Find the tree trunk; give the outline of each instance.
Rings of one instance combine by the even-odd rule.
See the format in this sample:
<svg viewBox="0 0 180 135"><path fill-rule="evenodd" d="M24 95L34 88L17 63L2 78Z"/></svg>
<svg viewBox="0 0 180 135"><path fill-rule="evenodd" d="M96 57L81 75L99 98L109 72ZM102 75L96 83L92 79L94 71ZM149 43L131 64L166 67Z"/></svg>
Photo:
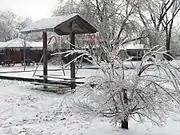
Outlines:
<svg viewBox="0 0 180 135"><path fill-rule="evenodd" d="M168 31L168 29L166 29L166 50L168 54L170 51L170 43L171 37L171 33L172 32Z"/></svg>
<svg viewBox="0 0 180 135"><path fill-rule="evenodd" d="M128 121L129 120L125 119L121 121L121 128L124 129L128 129Z"/></svg>
<svg viewBox="0 0 180 135"><path fill-rule="evenodd" d="M125 108L126 109L127 109L128 103L127 90L123 88L123 97ZM124 120L121 121L121 128L124 129L128 129L128 117L127 115L124 119Z"/></svg>
<svg viewBox="0 0 180 135"><path fill-rule="evenodd" d="M166 50L168 55L166 55L164 56L166 60L170 61L171 59L172 61L172 56L171 58L172 55L170 51L171 40L172 32L173 21L172 21L169 27L169 30L167 26L165 30L166 30Z"/></svg>

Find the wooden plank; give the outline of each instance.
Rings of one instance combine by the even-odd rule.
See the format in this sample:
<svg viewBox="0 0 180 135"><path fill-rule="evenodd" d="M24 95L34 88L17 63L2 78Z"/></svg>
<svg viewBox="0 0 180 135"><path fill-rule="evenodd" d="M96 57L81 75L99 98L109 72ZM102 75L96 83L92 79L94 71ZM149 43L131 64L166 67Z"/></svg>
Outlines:
<svg viewBox="0 0 180 135"><path fill-rule="evenodd" d="M27 78L20 77L8 76L0 76L0 79L15 80L20 81L35 82L33 81L39 82L43 82L43 80L41 79Z"/></svg>
<svg viewBox="0 0 180 135"><path fill-rule="evenodd" d="M72 79L72 78L61 77L51 76L47 76L47 78L61 79L66 80L72 80L76 79L74 80L79 79L84 79L86 77L76 77ZM41 77L41 78L45 76L41 75L34 75L40 77Z"/></svg>
<svg viewBox="0 0 180 135"><path fill-rule="evenodd" d="M74 79L66 79L65 81L64 77L62 80L58 81L51 80L47 80L48 83L55 84L60 84L67 85L71 85L72 82L76 84L84 84L84 81L77 81ZM44 76L40 76L38 77L42 77ZM50 76L49 78L51 78ZM56 79L58 79L57 77ZM37 76L37 75L36 74L36 76ZM54 79L55 79L55 78L54 77Z"/></svg>
<svg viewBox="0 0 180 135"><path fill-rule="evenodd" d="M65 81L60 81L60 83L72 83L72 82L76 84L74 85L79 84L84 84L84 82L82 81L69 80L63 80Z"/></svg>
<svg viewBox="0 0 180 135"><path fill-rule="evenodd" d="M72 84L70 83L74 80L64 80L58 81L48 80L48 83L50 83L54 84L52 83L57 84L70 85ZM76 81L73 83L78 84L84 84L84 82L82 81Z"/></svg>
<svg viewBox="0 0 180 135"><path fill-rule="evenodd" d="M16 77L4 76L0 76L0 79L15 80L20 81L35 82L43 83L45 81L43 79L39 79L35 78L37 79L31 78L26 78ZM46 81L50 84L56 84L60 85L69 86L70 88L71 82L72 81L56 81L48 80ZM84 84L84 82L74 82L77 84Z"/></svg>
<svg viewBox="0 0 180 135"><path fill-rule="evenodd" d="M56 84L44 83L33 82L30 84L38 85L49 86L63 88L69 88L62 85Z"/></svg>

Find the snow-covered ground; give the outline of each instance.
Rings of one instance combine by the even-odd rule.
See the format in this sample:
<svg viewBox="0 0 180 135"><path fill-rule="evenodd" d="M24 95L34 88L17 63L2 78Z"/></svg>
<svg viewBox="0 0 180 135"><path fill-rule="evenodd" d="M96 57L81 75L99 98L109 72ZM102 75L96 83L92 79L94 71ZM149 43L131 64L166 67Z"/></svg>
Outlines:
<svg viewBox="0 0 180 135"><path fill-rule="evenodd" d="M180 117L173 115L169 117L167 123L163 127L159 127L148 122L141 123L137 123L134 121L130 121L129 129L128 131L124 131L118 128L118 126L114 127L107 118L104 118L100 116L91 116L82 111L76 107L72 101L73 98L76 98L75 94L71 93L63 94L58 94L47 92L37 90L35 86L28 82L15 81L5 80L0 80L0 135L93 135L156 135L180 135ZM6 72L14 70L22 72L23 68L17 66L12 68L4 67L0 67L1 72ZM78 75L90 75L96 72L94 71L81 70ZM27 70L34 70L34 67L27 67L26 71ZM26 77L27 75L31 76L33 72L27 72ZM60 68L55 66L50 68ZM12 73L6 73L10 75ZM23 72L19 74L24 74Z"/></svg>
<svg viewBox="0 0 180 135"><path fill-rule="evenodd" d="M0 128L0 134L4 133L8 135L27 135L25 134L32 135L66 135L64 134L72 135L76 135L85 134L90 135L96 133L97 135L102 134L102 135L107 134L119 134L113 126L112 126L102 118L96 118L90 121L87 116L73 108L72 104L70 100L73 96L73 94L65 95L59 95L52 93L45 92L39 91L33 89L34 86L29 83L25 82L9 81L5 81L1 80L0 91Z"/></svg>
<svg viewBox="0 0 180 135"><path fill-rule="evenodd" d="M58 95L54 93L52 93L35 90L33 85L27 82L9 81L5 80L1 80L0 83L0 131L0 135L93 135L91 134L98 135L146 135L180 135L180 125L179 118L174 116L170 118L165 126L160 128L160 127L147 123L139 124L133 121L130 122L130 131L125 131L121 130L117 127L115 127L111 124L110 124L108 119L98 116L91 117L77 109L75 107L71 99L74 98L73 94Z"/></svg>

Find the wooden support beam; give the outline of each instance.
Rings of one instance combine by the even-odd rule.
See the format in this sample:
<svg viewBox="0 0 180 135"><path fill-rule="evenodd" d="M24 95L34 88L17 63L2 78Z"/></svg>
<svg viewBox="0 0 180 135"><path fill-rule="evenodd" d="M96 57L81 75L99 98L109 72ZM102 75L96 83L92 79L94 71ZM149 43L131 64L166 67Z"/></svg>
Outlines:
<svg viewBox="0 0 180 135"><path fill-rule="evenodd" d="M24 38L24 42L23 53L23 62L25 63L26 55L26 40ZM25 65L24 63L24 72L26 68L26 63Z"/></svg>
<svg viewBox="0 0 180 135"><path fill-rule="evenodd" d="M43 32L43 71L44 81L42 82L47 83L47 32Z"/></svg>
<svg viewBox="0 0 180 135"><path fill-rule="evenodd" d="M74 61L70 63L70 67L71 79L72 79L71 84L71 89L74 89L76 87L75 80L75 62ZM72 33L70 35L70 40L71 46L70 44L70 49L73 50L75 49L75 45L74 47L75 43L75 35L76 34ZM71 56L71 60L73 60L75 58L75 54L72 54Z"/></svg>

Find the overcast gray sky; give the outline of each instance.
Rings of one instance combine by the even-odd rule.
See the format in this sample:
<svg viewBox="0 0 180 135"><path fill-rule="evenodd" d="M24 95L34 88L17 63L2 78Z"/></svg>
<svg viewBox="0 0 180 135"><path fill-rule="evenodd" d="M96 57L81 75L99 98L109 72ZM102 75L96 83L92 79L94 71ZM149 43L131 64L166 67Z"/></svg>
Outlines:
<svg viewBox="0 0 180 135"><path fill-rule="evenodd" d="M28 17L32 19L34 21L38 20L42 18L49 17L52 15L53 8L55 8L58 2L58 0L0 0L0 10L10 10L14 12L18 15L24 17Z"/></svg>

